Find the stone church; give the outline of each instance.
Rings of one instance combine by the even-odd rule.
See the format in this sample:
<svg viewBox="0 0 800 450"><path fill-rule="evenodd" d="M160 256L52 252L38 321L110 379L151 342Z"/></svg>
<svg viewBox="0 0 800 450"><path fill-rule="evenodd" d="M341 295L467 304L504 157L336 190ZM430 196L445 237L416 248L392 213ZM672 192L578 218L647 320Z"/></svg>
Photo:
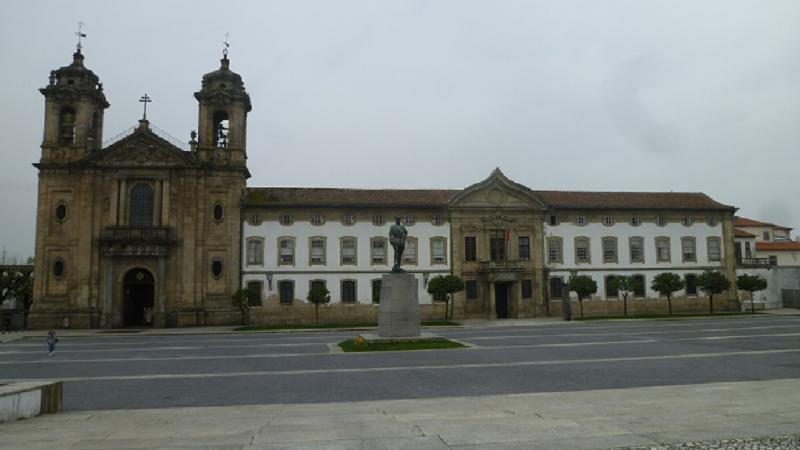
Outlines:
<svg viewBox="0 0 800 450"><path fill-rule="evenodd" d="M145 117L118 140L103 148L103 114L109 106L98 76L84 65L84 57L79 48L70 64L51 72L48 85L40 90L45 99L44 134L40 161L34 165L39 171L36 231L34 301L29 319L31 328L56 327L183 326L206 322L203 315L230 308L230 296L239 284L240 202L249 174L246 165L246 122L251 103L240 76L230 70L227 55L222 59L219 69L203 76L201 89L194 94L199 104L198 135L185 150L156 133Z"/></svg>

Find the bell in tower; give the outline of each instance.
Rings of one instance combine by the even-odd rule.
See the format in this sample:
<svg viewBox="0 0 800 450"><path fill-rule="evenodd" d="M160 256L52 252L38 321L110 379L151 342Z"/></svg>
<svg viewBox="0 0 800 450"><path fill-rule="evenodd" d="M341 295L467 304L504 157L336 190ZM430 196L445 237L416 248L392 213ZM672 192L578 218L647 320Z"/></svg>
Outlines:
<svg viewBox="0 0 800 450"><path fill-rule="evenodd" d="M220 68L203 76L201 90L194 94L199 103L199 124L198 155L201 160L213 161L227 164L244 166L246 161L246 124L247 114L251 109L250 97L245 90L241 76L230 70L230 61L227 55L227 39Z"/></svg>
<svg viewBox="0 0 800 450"><path fill-rule="evenodd" d="M44 136L42 144L42 161L56 162L78 160L101 148L104 110L109 107L97 75L84 66L84 56L81 51L80 39L73 57L73 63L50 72L49 85L39 90L46 98ZM79 39L86 36L78 30Z"/></svg>

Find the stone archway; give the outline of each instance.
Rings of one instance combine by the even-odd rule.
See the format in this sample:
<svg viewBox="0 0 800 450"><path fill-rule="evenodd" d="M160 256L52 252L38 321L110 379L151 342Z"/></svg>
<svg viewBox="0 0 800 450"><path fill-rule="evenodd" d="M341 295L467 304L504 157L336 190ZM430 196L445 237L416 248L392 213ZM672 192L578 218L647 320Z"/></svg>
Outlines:
<svg viewBox="0 0 800 450"><path fill-rule="evenodd" d="M123 286L122 319L123 326L132 327L151 326L153 322L155 299L155 284L153 275L149 270L142 268L133 268L126 273L123 279Z"/></svg>

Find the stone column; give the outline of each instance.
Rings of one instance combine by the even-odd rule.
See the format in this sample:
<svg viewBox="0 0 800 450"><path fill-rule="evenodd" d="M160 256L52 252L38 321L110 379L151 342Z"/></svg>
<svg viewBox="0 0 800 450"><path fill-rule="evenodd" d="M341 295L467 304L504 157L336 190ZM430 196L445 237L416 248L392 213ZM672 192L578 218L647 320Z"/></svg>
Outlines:
<svg viewBox="0 0 800 450"><path fill-rule="evenodd" d="M155 306L157 313L156 317L153 324L158 327L165 327L166 323L165 311L166 295L166 282L165 278L166 266L166 255L160 255L158 258L158 283L155 301L156 305Z"/></svg>
<svg viewBox="0 0 800 450"><path fill-rule="evenodd" d="M489 280L489 314L488 316L490 320L497 320L496 308L496 304L495 297L496 296L495 289L495 284L493 280Z"/></svg>
<svg viewBox="0 0 800 450"><path fill-rule="evenodd" d="M126 180L122 179L119 183L120 186L118 211L117 224L121 226L125 224L125 210L127 189L126 184Z"/></svg>
<svg viewBox="0 0 800 450"><path fill-rule="evenodd" d="M113 306L114 280L114 260L112 256L104 256L105 264L104 272L105 270L105 291L103 295L103 309L101 317L101 327L105 328L109 328L115 325Z"/></svg>

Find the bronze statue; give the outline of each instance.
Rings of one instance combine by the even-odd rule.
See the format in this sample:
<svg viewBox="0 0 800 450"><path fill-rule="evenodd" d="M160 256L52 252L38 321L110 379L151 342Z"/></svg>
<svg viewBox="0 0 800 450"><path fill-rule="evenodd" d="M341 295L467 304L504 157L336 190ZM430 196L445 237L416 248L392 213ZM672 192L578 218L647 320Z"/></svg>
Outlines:
<svg viewBox="0 0 800 450"><path fill-rule="evenodd" d="M404 251L407 232L405 228L400 222L400 217L396 217L396 223L390 227L389 234L389 239L394 251L394 264L391 271L394 273L405 272L401 267L402 257Z"/></svg>

